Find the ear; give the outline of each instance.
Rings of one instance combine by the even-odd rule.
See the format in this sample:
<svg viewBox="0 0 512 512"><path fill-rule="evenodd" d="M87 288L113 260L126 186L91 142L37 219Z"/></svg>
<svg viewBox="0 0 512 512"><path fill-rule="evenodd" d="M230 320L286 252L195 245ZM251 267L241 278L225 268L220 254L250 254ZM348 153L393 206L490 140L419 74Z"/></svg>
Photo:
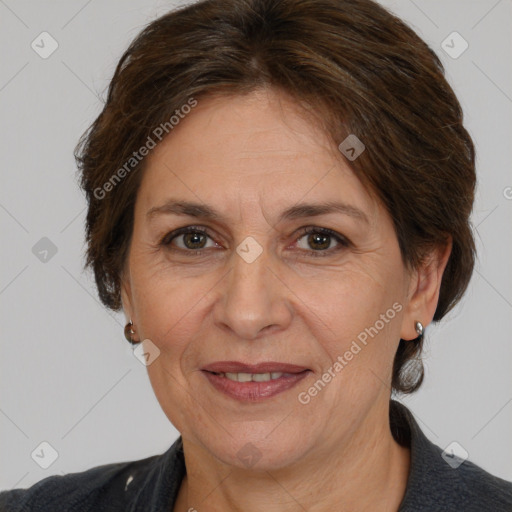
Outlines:
<svg viewBox="0 0 512 512"><path fill-rule="evenodd" d="M405 340L410 340L415 339L418 335L415 329L415 325L416 321L421 322L425 328L432 321L438 302L443 274L450 256L452 248L452 239L450 237L445 244L434 249L426 256L423 264L417 269L412 272L408 292L409 301L405 309L400 337Z"/></svg>
<svg viewBox="0 0 512 512"><path fill-rule="evenodd" d="M130 277L128 272L124 271L121 276L121 297L124 313L125 311L126 322L129 322L131 318L133 321L133 304L131 292L131 284Z"/></svg>

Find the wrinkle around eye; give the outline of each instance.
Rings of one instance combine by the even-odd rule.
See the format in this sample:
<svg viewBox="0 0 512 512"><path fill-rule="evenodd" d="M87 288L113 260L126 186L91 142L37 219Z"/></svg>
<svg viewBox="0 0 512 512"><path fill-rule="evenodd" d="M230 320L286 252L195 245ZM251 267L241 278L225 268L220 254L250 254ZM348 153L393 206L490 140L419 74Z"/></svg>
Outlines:
<svg viewBox="0 0 512 512"><path fill-rule="evenodd" d="M299 257L318 256L333 254L345 246L355 251L368 243L366 230L361 231L352 223L342 223L338 226L331 221L325 223L331 227L318 223L293 228L294 222L287 223L288 228L274 229L276 236L276 246L282 246L283 250L290 254L296 250ZM224 232L224 227L219 233L216 228L212 228L207 224L191 224L179 226L174 229L168 227L168 222L161 223L159 230L150 235L150 239L145 242L156 251L167 250L176 254L199 253L203 250L205 257L209 251L213 253L217 248L219 253L222 249L229 250L230 246L234 247L232 234ZM320 249L303 245L302 239L313 233L328 235L331 239L330 247ZM207 239L202 241L207 245L201 247L186 247L184 239L184 235L189 233L201 235ZM259 243L256 235L255 240Z"/></svg>

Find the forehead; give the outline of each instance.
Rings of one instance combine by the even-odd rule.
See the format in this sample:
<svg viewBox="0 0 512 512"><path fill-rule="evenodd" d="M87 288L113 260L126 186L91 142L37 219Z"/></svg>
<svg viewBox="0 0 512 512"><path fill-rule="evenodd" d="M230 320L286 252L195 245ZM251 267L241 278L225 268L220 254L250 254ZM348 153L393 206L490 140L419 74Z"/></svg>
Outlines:
<svg viewBox="0 0 512 512"><path fill-rule="evenodd" d="M376 206L335 145L321 129L313 117L305 114L292 99L275 90L264 90L241 96L206 98L199 100L197 105L148 156L137 201L145 211L173 197L192 199L196 202L207 202L227 211L236 200L237 206L244 205L246 209L263 207L267 212L276 212L298 202L342 201L357 206L371 215Z"/></svg>

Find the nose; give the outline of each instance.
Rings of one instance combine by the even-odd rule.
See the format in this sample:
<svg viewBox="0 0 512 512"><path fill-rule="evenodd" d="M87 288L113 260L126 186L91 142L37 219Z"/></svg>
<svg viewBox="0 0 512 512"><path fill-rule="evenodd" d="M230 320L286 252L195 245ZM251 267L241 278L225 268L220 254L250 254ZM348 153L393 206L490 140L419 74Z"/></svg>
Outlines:
<svg viewBox="0 0 512 512"><path fill-rule="evenodd" d="M214 308L214 316L216 325L225 330L229 330L231 335L238 339L251 340L267 335L271 332L283 330L289 326L292 318L292 308L290 299L292 292L287 286L279 272L277 259L265 248L256 259L245 258L242 253L234 252L231 256L231 269L218 285L221 289L220 296Z"/></svg>

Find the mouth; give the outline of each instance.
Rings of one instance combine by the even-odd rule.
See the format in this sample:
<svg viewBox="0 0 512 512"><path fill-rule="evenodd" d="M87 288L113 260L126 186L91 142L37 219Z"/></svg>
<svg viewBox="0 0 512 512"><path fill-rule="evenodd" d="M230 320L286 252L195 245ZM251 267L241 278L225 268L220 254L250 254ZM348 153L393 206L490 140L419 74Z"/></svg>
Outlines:
<svg viewBox="0 0 512 512"><path fill-rule="evenodd" d="M234 399L241 401L258 402L275 396L294 387L312 371L302 366L273 362L266 362L253 365L231 361L212 363L204 367L202 371L214 389Z"/></svg>

